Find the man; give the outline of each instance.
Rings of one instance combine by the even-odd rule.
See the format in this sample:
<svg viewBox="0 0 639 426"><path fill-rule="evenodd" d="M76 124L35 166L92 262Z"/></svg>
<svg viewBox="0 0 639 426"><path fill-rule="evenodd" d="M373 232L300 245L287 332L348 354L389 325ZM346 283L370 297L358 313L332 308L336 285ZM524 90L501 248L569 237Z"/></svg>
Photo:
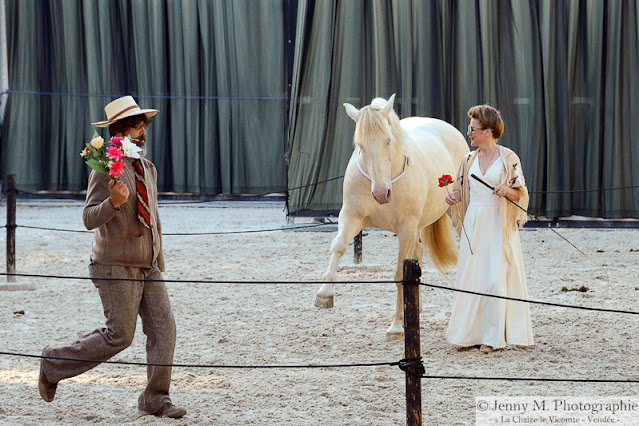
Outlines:
<svg viewBox="0 0 639 426"><path fill-rule="evenodd" d="M132 344L138 313L141 318L144 332L147 337L147 359L149 363L172 364L176 337L175 323L166 288L164 283L144 280L162 280L161 271L164 271L160 222L157 203L157 172L152 162L143 158L139 160L124 158L126 165L117 182L112 182L106 173L90 172L83 220L87 229L97 229L89 271L101 298L107 323L68 346L56 348L45 347L42 356L106 361ZM108 120L92 123L96 127L109 127L110 136L130 137L143 150L140 154L144 155L146 128L159 111L151 109L141 110L131 96L126 96L109 103L105 109ZM169 394L171 367L147 366L148 384L138 398L138 408L141 413L164 417L179 418L186 414L186 410L172 404ZM99 362L92 363L42 358L39 379L39 393L45 401L50 402L54 399L58 381L76 376L96 366ZM119 277L130 281L117 281Z"/></svg>

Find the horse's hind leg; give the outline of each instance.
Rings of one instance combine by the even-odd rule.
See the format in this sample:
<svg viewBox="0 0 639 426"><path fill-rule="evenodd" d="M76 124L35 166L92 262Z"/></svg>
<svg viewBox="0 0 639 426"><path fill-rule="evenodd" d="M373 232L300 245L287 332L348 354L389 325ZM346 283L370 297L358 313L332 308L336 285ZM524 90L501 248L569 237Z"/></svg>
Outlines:
<svg viewBox="0 0 639 426"><path fill-rule="evenodd" d="M338 233L332 241L330 251L331 255L328 267L322 279L332 283L336 280L337 268L338 262L344 253L349 243L359 232L362 228L362 221L348 216L344 213L340 211L338 226ZM316 295L315 305L318 307L324 307L328 308L333 307L334 301L334 284L326 283L320 288Z"/></svg>

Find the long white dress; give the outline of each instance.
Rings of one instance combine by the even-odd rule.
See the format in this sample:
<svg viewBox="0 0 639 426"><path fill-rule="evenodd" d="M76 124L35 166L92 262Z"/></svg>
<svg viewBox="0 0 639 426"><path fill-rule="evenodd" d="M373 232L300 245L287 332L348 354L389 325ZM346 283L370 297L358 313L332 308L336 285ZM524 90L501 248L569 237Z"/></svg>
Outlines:
<svg viewBox="0 0 639 426"><path fill-rule="evenodd" d="M499 197L492 194L491 190L471 177L470 182L470 201L464 220L464 226L468 239L462 230L460 238L460 248L457 269L456 288L484 293L527 299L527 290L518 231L512 232L508 243L510 266L505 258L502 228L499 209ZM469 346L484 344L500 349L508 343L525 346L534 344L528 303L525 303L456 292L446 337L449 342L456 345ZM472 164L468 175L474 173L492 186L502 183L503 162L498 158L483 175L477 161ZM472 245L472 255L469 248L468 238Z"/></svg>

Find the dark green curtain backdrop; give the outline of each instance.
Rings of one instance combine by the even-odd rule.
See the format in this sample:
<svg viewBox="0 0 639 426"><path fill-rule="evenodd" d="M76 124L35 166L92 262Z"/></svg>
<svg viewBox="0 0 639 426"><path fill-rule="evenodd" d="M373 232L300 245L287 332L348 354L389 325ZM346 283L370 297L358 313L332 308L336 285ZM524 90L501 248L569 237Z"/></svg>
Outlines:
<svg viewBox="0 0 639 426"><path fill-rule="evenodd" d="M531 212L548 216L639 217L638 190L583 191L639 185L639 175L633 166L639 161L639 78L639 0L64 0L6 0L6 9L11 91L2 129L2 174L17 173L19 187L28 190L84 190L89 170L77 155L93 131L89 122L104 118L103 106L118 95L133 94L142 106L161 110L149 133L149 156L159 168L160 190L209 194L263 193L289 187L289 210L292 215L303 210L340 210L342 179L321 182L343 175L352 148L353 122L343 113L343 101L362 107L376 97L397 94L396 111L403 117L418 115L442 118L463 131L467 124L466 110L473 105L488 102L501 110L507 126L502 142L520 154L531 194ZM287 34L295 34L294 43L288 43Z"/></svg>
<svg viewBox="0 0 639 426"><path fill-rule="evenodd" d="M290 189L343 175L352 148L353 121L345 115L342 103L349 102L359 107L369 104L373 97L397 94L396 110L401 117L416 115L443 118L465 133L468 107L486 102L500 109L507 125L501 143L519 153L531 195L530 212L551 217L578 215L612 218L639 217L638 189L597 192L559 192L543 194L538 191L584 190L639 185L639 175L633 166L639 162L639 108L638 27L639 6L635 0L400 0L347 0L327 1L299 0L296 47L288 135L291 164L287 175ZM339 210L341 206L342 180L334 180L289 192L289 212L308 210Z"/></svg>
<svg viewBox="0 0 639 426"><path fill-rule="evenodd" d="M287 187L285 166L287 103L285 0L181 1L147 0L5 0L10 71L10 95L2 131L2 174L16 173L19 187L26 190L84 190L90 169L80 160L79 153L94 131L89 122L105 119L104 105L119 95L132 94L141 106L159 109L160 113L149 130L149 157L159 169L159 190L211 194L262 193ZM49 92L84 96L29 94L23 92Z"/></svg>

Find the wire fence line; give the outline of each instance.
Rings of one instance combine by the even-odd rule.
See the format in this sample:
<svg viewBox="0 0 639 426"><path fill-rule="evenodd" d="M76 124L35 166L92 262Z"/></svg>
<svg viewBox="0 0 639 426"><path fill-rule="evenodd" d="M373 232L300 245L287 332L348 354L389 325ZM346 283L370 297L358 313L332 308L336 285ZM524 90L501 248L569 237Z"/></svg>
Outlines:
<svg viewBox="0 0 639 426"><path fill-rule="evenodd" d="M639 380L635 379L580 379L558 378L535 378L513 377L492 377L470 376L455 376L433 375L423 375L422 379L441 379L464 380L486 380L509 381L531 381L554 382L596 383L639 383Z"/></svg>
<svg viewBox="0 0 639 426"><path fill-rule="evenodd" d="M367 362L355 363L321 364L279 365L237 365L215 364L155 363L128 361L97 360L63 357L59 357L4 351L0 351L0 355L27 358L62 360L74 362L136 366L155 366L177 368L236 369L311 369L344 368L378 367L383 366L397 366L404 371L411 366L419 366L423 368L422 358L405 358L399 361L385 362ZM639 383L638 379L612 379L554 378L508 377L462 376L430 375L422 374L421 379L475 380L514 381L568 382L579 383Z"/></svg>
<svg viewBox="0 0 639 426"><path fill-rule="evenodd" d="M277 281L255 280L194 280L164 279L160 280L156 279L144 279L126 278L104 277L70 276L56 275L35 274L23 273L14 273L0 272L0 276L28 277L33 278L47 278L58 279L81 280L96 280L119 281L148 282L179 283L212 284L226 284L249 285L277 284L310 285L321 285L330 283L326 281L304 281L300 280L292 281ZM402 283L402 281L383 280L365 281L346 280L341 281L329 282L335 284L395 284Z"/></svg>
<svg viewBox="0 0 639 426"><path fill-rule="evenodd" d="M420 282L421 286L447 290L450 291L475 295L500 299L535 304L578 309L601 312L605 312L636 315L639 315L639 311L633 311L613 309L589 307L556 303L517 298L478 292L467 290L458 289L450 287L424 283Z"/></svg>
<svg viewBox="0 0 639 426"><path fill-rule="evenodd" d="M230 231L207 232L191 233L162 233L163 236L192 236L215 235L221 235L244 234L269 232L282 231L293 231L299 229L314 228L329 225L333 225L336 223L330 222L325 223L321 223L288 227L273 228L252 230ZM85 230L76 230L44 227L40 227L27 225L14 225L18 228L22 228L40 230L46 230L60 232L85 233L93 234L93 231Z"/></svg>
<svg viewBox="0 0 639 426"><path fill-rule="evenodd" d="M639 188L639 185L633 185L629 186L617 187L608 188L586 189L559 190L541 191L529 191L528 194L565 194L576 193L599 192L604 192Z"/></svg>
<svg viewBox="0 0 639 426"><path fill-rule="evenodd" d="M32 229L41 230L45 230L62 232L83 233L88 233L93 234L93 231L85 230L76 230L66 229L54 228L40 227L25 225L17 225L16 223L15 227L18 228Z"/></svg>
<svg viewBox="0 0 639 426"><path fill-rule="evenodd" d="M413 361L413 359L403 359L399 361L389 362L349 363L351 364L342 363L340 364L311 364L289 365L229 365L209 364L157 363L126 361L113 361L109 360L103 361L98 360L37 355L13 352L0 351L0 355L44 359L62 360L67 361L87 363L101 363L121 365L144 366L176 367L181 368L200 368L223 369L292 369L335 368L369 367L388 366L400 366L404 363Z"/></svg>
<svg viewBox="0 0 639 426"><path fill-rule="evenodd" d="M63 279L75 280L118 281L147 282L212 284L255 285L267 285L271 284L276 285L321 285L330 283L326 281L270 281L262 280L258 281L252 280L196 280L162 279L163 280L125 278L103 277L69 276L37 274L15 273L0 273L0 276ZM565 304L517 298L492 294L471 291L420 282L421 286L434 288L486 297L515 301L526 303L592 311L635 315L639 315L639 312L635 311L591 307ZM382 280L368 281L355 281L348 280L331 282L333 284L399 284L404 283L401 281Z"/></svg>

